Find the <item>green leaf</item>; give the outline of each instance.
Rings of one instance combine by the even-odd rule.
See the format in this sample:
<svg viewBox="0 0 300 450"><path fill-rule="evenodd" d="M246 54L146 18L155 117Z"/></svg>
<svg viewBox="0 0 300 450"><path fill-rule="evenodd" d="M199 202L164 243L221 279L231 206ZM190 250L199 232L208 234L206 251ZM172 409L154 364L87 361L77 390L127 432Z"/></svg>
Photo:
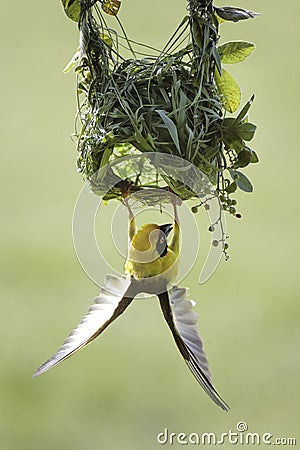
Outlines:
<svg viewBox="0 0 300 450"><path fill-rule="evenodd" d="M222 127L227 128L225 129L231 130L231 129L235 123L236 119L232 117L227 117L223 119L222 123Z"/></svg>
<svg viewBox="0 0 300 450"><path fill-rule="evenodd" d="M240 122L236 123L237 119L233 118L224 118L222 124L223 132L223 136L227 141L230 140L249 141L253 138L257 128L253 123L247 122ZM245 145L242 146L245 147Z"/></svg>
<svg viewBox="0 0 300 450"><path fill-rule="evenodd" d="M222 24L222 23L226 22L226 20L222 18L218 15L216 11L214 13L215 17L217 20L218 24Z"/></svg>
<svg viewBox="0 0 300 450"><path fill-rule="evenodd" d="M236 135L233 135L231 138L231 142L229 137L229 143L230 141L229 147L234 150L235 150L236 153L238 153L244 149L245 148L245 144L242 140L237 138Z"/></svg>
<svg viewBox="0 0 300 450"><path fill-rule="evenodd" d="M225 189L228 194L235 192L237 188L237 183L238 182L234 181L232 183L228 185Z"/></svg>
<svg viewBox="0 0 300 450"><path fill-rule="evenodd" d="M230 21L237 22L241 20L245 20L259 16L261 14L252 11L240 8L234 7L229 7L231 6L227 7L224 7L220 8L214 7L215 13L220 17L226 21Z"/></svg>
<svg viewBox="0 0 300 450"><path fill-rule="evenodd" d="M78 48L76 53L75 53L71 59L65 67L63 71L64 73L68 73L69 72L76 66L80 56L80 48Z"/></svg>
<svg viewBox="0 0 300 450"><path fill-rule="evenodd" d="M255 49L255 45L249 42L243 41L231 41L218 46L218 50L222 64L233 64L244 61Z"/></svg>
<svg viewBox="0 0 300 450"><path fill-rule="evenodd" d="M259 162L259 159L257 153L253 150L251 148L251 156L250 163L255 163Z"/></svg>
<svg viewBox="0 0 300 450"><path fill-rule="evenodd" d="M179 144L178 132L176 126L172 120L166 115L165 111L161 110L156 110L156 111L160 116L164 123L176 147L180 154L181 154L180 143Z"/></svg>
<svg viewBox="0 0 300 450"><path fill-rule="evenodd" d="M238 167L242 168L248 166L251 160L251 152L245 148L238 153L237 160Z"/></svg>
<svg viewBox="0 0 300 450"><path fill-rule="evenodd" d="M256 125L255 125L251 123L243 123L239 125L232 128L240 138L246 141L249 141L253 139L255 133L257 128Z"/></svg>
<svg viewBox="0 0 300 450"><path fill-rule="evenodd" d="M235 117L234 123L237 124L240 122L244 121L247 116L247 114L252 104L254 99L254 95L252 95L252 96L248 102L245 105L240 112L236 118Z"/></svg>
<svg viewBox="0 0 300 450"><path fill-rule="evenodd" d="M222 71L222 75L219 74L217 70L215 70L215 81L220 95L223 96L224 106L227 111L231 113L235 112L240 104L241 98L241 93L240 88L236 80L224 69Z"/></svg>
<svg viewBox="0 0 300 450"><path fill-rule="evenodd" d="M108 14L108 15L115 16L118 14L121 5L121 1L119 0L102 0L101 2L101 6L104 12Z"/></svg>
<svg viewBox="0 0 300 450"><path fill-rule="evenodd" d="M203 37L202 26L199 20L198 21L198 17L193 17L192 22L192 26L191 31L192 29L192 34L195 44L200 48L204 47L203 46Z"/></svg>
<svg viewBox="0 0 300 450"><path fill-rule="evenodd" d="M229 170L231 176L236 182L238 187L245 192L251 192L253 191L253 187L249 179L241 172L237 170Z"/></svg>
<svg viewBox="0 0 300 450"><path fill-rule="evenodd" d="M243 173L239 172L239 176L237 180L237 184L239 188L245 192L249 192L249 193L253 191L253 187L251 182L250 181Z"/></svg>
<svg viewBox="0 0 300 450"><path fill-rule="evenodd" d="M107 34L103 33L100 33L99 37L103 40L106 45L111 48L113 47L113 41L111 37Z"/></svg>
<svg viewBox="0 0 300 450"><path fill-rule="evenodd" d="M106 147L103 153L100 164L100 168L103 167L108 164L109 160L110 157L113 151L113 147Z"/></svg>
<svg viewBox="0 0 300 450"><path fill-rule="evenodd" d="M219 47L218 49L213 41L212 44L212 55L215 61L216 67L220 75L222 74L221 57L219 50Z"/></svg>
<svg viewBox="0 0 300 450"><path fill-rule="evenodd" d="M81 7L80 6L80 0L61 0L64 10L67 16L71 19L76 22L78 22L80 14Z"/></svg>

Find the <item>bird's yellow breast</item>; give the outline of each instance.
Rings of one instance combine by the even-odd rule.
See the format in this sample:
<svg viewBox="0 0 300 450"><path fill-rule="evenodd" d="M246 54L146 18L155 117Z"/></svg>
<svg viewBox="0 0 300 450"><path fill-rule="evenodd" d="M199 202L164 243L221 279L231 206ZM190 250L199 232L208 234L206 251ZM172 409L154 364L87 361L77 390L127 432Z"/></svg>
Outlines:
<svg viewBox="0 0 300 450"><path fill-rule="evenodd" d="M125 272L129 275L134 277L138 279L145 278L154 277L158 276L165 279L169 284L175 281L178 271L178 261L176 255L170 250L168 250L167 254L152 261L143 263L142 262L138 262L133 259L128 258L125 264Z"/></svg>
<svg viewBox="0 0 300 450"><path fill-rule="evenodd" d="M174 251L168 248L165 256L160 256L157 251L155 244L159 235L159 227L155 224L147 224L140 228L134 236L130 244L128 256L125 266L125 273L138 279L158 276L167 280L168 283L174 282L178 271L178 265L177 256Z"/></svg>

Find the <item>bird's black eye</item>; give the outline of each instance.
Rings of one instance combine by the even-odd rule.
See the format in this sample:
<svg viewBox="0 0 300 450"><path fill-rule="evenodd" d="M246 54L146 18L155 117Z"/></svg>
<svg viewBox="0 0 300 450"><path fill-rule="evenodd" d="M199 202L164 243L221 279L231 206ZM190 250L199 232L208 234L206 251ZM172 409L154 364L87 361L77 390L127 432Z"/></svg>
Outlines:
<svg viewBox="0 0 300 450"><path fill-rule="evenodd" d="M166 237L164 234L159 237L156 245L156 249L160 257L165 256L167 252L167 246Z"/></svg>

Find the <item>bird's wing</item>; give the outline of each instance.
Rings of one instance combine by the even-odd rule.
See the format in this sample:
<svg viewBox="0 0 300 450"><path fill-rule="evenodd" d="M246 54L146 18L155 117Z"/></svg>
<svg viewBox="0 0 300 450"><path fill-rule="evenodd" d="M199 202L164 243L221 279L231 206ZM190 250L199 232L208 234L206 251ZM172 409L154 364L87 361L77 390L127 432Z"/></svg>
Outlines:
<svg viewBox="0 0 300 450"><path fill-rule="evenodd" d="M224 410L229 410L228 406L219 395L212 384L211 380L211 376L208 363L201 338L199 334L197 325L198 321L198 315L192 309L195 303L191 300L187 298L187 289L174 286L170 289L170 293L164 292L158 295L162 311L165 318L171 331L177 346L186 363L196 379L213 401Z"/></svg>
<svg viewBox="0 0 300 450"><path fill-rule="evenodd" d="M125 295L129 292L131 283L130 278L120 277L112 275L107 275L105 281L105 287L101 288L99 296L94 299L94 304L89 308L88 312L83 318L80 323L70 334L63 344L54 355L39 367L34 374L34 376L40 375L61 362L85 346L93 340L111 323L120 315L121 315L133 299L132 295Z"/></svg>

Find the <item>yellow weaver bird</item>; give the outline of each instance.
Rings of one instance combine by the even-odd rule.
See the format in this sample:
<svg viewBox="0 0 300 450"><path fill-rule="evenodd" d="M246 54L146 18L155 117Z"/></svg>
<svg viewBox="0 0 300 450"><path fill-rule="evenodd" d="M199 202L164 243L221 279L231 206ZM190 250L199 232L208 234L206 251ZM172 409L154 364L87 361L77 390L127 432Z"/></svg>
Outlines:
<svg viewBox="0 0 300 450"><path fill-rule="evenodd" d="M187 298L187 289L178 287L172 284L175 280L178 269L178 260L180 249L180 228L176 200L173 201L174 211L174 223L161 225L153 224L147 224L136 230L135 217L130 207L125 192L124 201L129 211L129 246L128 255L125 265L126 276L122 277L107 275L105 281L105 287L101 288L100 294L95 299L87 314L54 355L37 369L34 376L40 375L69 357L92 341L119 316L123 313L137 294L143 292L157 295L165 319L170 329L176 344L187 365L199 383L216 404L224 410L229 410L228 406L219 395L212 384L210 370L197 325L199 316L191 309L196 303ZM167 238L172 229L173 237L169 244Z"/></svg>

